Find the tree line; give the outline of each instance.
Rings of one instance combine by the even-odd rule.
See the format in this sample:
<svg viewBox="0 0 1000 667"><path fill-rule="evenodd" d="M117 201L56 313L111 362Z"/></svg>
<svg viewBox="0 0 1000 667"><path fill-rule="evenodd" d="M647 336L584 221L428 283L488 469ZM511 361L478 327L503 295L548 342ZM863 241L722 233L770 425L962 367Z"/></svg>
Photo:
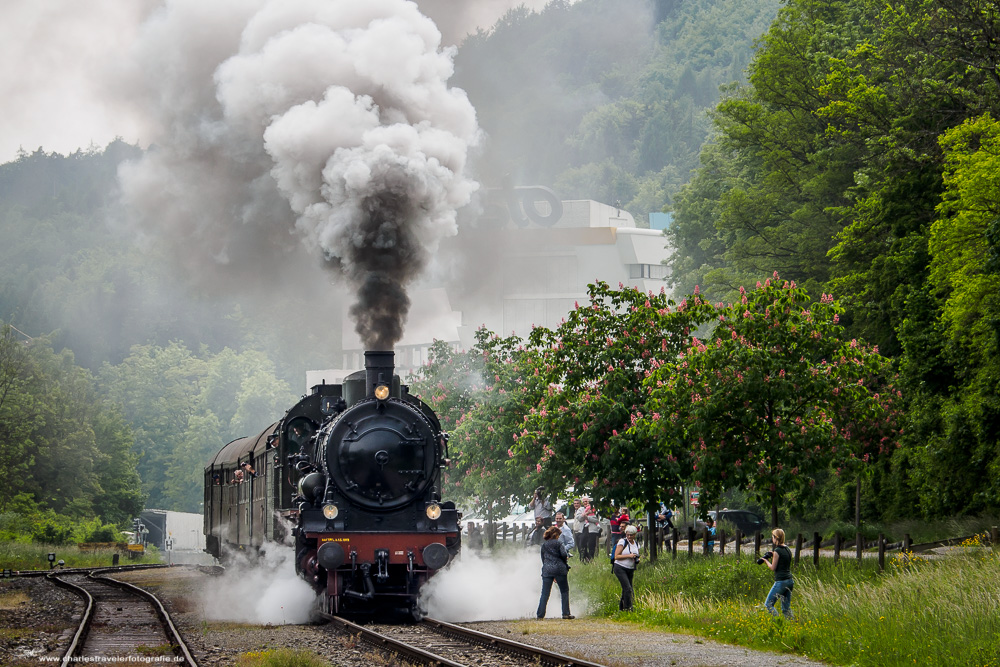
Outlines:
<svg viewBox="0 0 1000 667"><path fill-rule="evenodd" d="M590 303L577 306L557 329L535 328L527 339L500 337L481 329L475 349L460 353L438 343L413 388L441 414L445 428L452 427L450 492L478 511L501 517L540 484L559 492L587 493L605 506L626 502L655 509L661 500L680 506L684 487L699 488L702 507L708 509L734 488L769 510L775 525L780 510L808 512L824 494L844 484L855 486L892 459L899 445L902 397L891 362L871 346L845 337L842 306L827 294L814 301L805 289L774 274L729 303L708 303L697 291L677 304L667 296L599 283L591 286Z"/></svg>
<svg viewBox="0 0 1000 667"><path fill-rule="evenodd" d="M847 335L877 346L891 360L905 398L905 427L890 469L874 477L871 513L892 517L983 512L997 509L1000 418L998 258L1000 198L997 164L1000 102L1000 78L994 45L1000 23L993 4L966 0L906 0L889 4L858 0L843 2L794 0L781 9L750 66L748 82L727 95L714 110L714 138L702 149L700 169L675 200L675 224L668 235L678 250L672 284L683 293L698 285L712 298L729 299L739 285L774 270L798 281L814 295L831 291L844 304Z"/></svg>

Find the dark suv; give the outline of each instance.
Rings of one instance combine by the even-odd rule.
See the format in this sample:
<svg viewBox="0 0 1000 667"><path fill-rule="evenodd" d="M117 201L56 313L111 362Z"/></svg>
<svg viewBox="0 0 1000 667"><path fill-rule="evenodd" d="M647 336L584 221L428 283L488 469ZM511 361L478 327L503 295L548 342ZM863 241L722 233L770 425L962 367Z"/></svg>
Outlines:
<svg viewBox="0 0 1000 667"><path fill-rule="evenodd" d="M726 521L733 524L745 535L752 535L758 531L763 531L767 526L767 522L760 516L753 512L746 510L738 510L727 509L717 512L713 510L707 513L716 521ZM705 525L703 521L698 520L695 527L699 530Z"/></svg>

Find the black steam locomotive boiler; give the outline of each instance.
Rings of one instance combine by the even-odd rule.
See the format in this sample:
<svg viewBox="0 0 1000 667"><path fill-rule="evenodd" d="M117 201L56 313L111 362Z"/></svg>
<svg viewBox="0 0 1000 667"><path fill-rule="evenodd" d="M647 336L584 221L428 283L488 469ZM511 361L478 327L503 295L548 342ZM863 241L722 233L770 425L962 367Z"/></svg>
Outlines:
<svg viewBox="0 0 1000 667"><path fill-rule="evenodd" d="M365 352L365 370L351 374L340 384L320 384L287 412L282 419L255 436L235 440L221 449L205 469L205 519L206 551L224 561L232 550L255 550L268 541L294 541L297 573L318 591L322 611L329 614L370 611L388 606L416 613L417 596L423 583L452 559L460 549L460 516L453 503L441 499L441 475L447 461L447 437L430 407L411 395L394 373L393 352Z"/></svg>

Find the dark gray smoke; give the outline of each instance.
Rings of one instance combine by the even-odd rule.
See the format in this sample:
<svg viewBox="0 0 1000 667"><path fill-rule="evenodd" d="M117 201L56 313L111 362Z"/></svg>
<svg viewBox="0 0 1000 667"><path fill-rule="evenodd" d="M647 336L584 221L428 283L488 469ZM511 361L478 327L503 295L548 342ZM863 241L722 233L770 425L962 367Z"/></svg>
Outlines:
<svg viewBox="0 0 1000 667"><path fill-rule="evenodd" d="M351 310L364 345L370 349L391 349L402 333L408 309L407 286L423 271L442 238L456 234L456 210L467 203L478 185L465 175L468 152L480 139L475 112L463 91L448 87L455 49L443 46L439 29L408 0L170 0L144 27L130 83L144 92L143 105L155 112L160 130L154 146L140 162L124 166L120 172L124 200L153 240L165 240L192 280L262 289L300 272L304 263L322 262L352 288L356 298Z"/></svg>

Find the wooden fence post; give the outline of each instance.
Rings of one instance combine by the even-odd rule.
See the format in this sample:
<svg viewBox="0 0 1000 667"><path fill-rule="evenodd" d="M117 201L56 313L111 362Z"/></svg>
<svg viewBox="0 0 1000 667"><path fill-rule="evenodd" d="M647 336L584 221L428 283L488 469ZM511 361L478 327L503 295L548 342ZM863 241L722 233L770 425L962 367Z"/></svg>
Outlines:
<svg viewBox="0 0 1000 667"><path fill-rule="evenodd" d="M910 552L912 544L912 540L910 534L906 533L903 540L903 552Z"/></svg>
<svg viewBox="0 0 1000 667"><path fill-rule="evenodd" d="M861 564L863 556L864 543L862 534L859 531L856 535L856 553L859 566Z"/></svg>
<svg viewBox="0 0 1000 667"><path fill-rule="evenodd" d="M996 548L1000 542L1000 527L996 526L991 526L991 544L993 548Z"/></svg>
<svg viewBox="0 0 1000 667"><path fill-rule="evenodd" d="M693 544L695 532L692 526L687 526L688 548L688 554L689 558L693 557Z"/></svg>
<svg viewBox="0 0 1000 667"><path fill-rule="evenodd" d="M739 560L741 553L741 545L742 535L741 530L737 527L735 537L735 551L737 560Z"/></svg>
<svg viewBox="0 0 1000 667"><path fill-rule="evenodd" d="M720 555L725 555L725 548L727 540L727 536L725 530L721 530L719 536L719 551Z"/></svg>
<svg viewBox="0 0 1000 667"><path fill-rule="evenodd" d="M834 554L833 561L835 565L839 562L841 552L842 542L842 537L838 530L836 531L834 537Z"/></svg>
<svg viewBox="0 0 1000 667"><path fill-rule="evenodd" d="M707 555L710 553L709 548L709 530L707 525L703 528L702 535L703 544L702 547L703 555Z"/></svg>
<svg viewBox="0 0 1000 667"><path fill-rule="evenodd" d="M761 536L760 532L756 530L754 537L754 558L760 558Z"/></svg>
<svg viewBox="0 0 1000 667"><path fill-rule="evenodd" d="M798 533L796 538L795 545L794 563L797 567L798 563L799 565L800 555L803 543L803 537L802 533Z"/></svg>
<svg viewBox="0 0 1000 667"><path fill-rule="evenodd" d="M814 566L818 568L819 563L821 540L820 534L817 532L813 532L813 562Z"/></svg>
<svg viewBox="0 0 1000 667"><path fill-rule="evenodd" d="M880 571L884 571L885 561L885 551L886 541L884 535L881 533L879 533L878 540L878 555L879 567Z"/></svg>
<svg viewBox="0 0 1000 667"><path fill-rule="evenodd" d="M505 521L502 525L502 539L505 543L507 539L508 527L508 526L506 522Z"/></svg>
<svg viewBox="0 0 1000 667"><path fill-rule="evenodd" d="M672 551L672 558L676 560L677 554L677 545L679 536L676 527L672 531L672 543L671 547Z"/></svg>

